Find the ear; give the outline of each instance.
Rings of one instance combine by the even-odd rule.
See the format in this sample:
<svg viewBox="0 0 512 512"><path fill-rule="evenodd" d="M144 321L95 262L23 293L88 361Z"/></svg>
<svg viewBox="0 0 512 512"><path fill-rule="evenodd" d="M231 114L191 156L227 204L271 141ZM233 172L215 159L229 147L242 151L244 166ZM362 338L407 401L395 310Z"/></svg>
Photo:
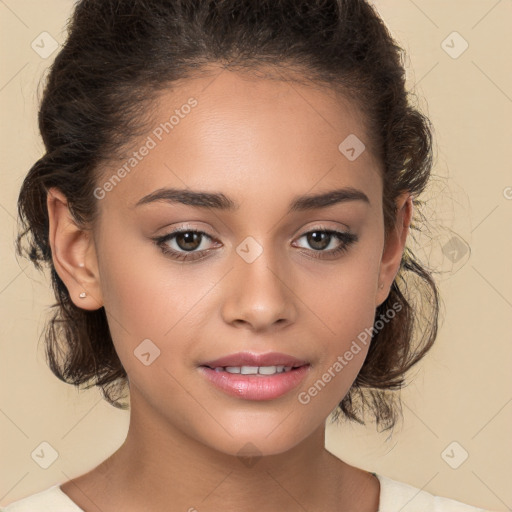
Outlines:
<svg viewBox="0 0 512 512"><path fill-rule="evenodd" d="M48 190L47 203L49 222L49 239L54 267L57 273L64 283L74 304L82 309L91 310L99 309L103 304L103 300L100 287L99 276L94 240L91 231L78 226L69 209L67 199L59 189L53 187Z"/></svg>
<svg viewBox="0 0 512 512"><path fill-rule="evenodd" d="M395 226L388 234L383 251L380 267L379 276L379 280L377 284L376 307L384 302L389 294L390 288L399 269L407 238L412 217L413 210L412 197L409 192L404 192L397 198L396 203L397 209ZM378 285L383 285L382 289Z"/></svg>

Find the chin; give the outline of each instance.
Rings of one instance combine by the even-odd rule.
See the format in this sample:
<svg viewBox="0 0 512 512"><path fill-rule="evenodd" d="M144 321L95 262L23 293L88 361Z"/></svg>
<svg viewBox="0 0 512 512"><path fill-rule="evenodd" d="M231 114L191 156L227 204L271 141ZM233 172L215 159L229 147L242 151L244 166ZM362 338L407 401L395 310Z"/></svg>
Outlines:
<svg viewBox="0 0 512 512"><path fill-rule="evenodd" d="M278 455L286 452L292 449L311 435L315 428L306 429L307 425L303 422L292 421L293 412L288 418L286 414L281 413L261 421L245 418L237 422L233 420L221 424L230 425L227 429L228 433L220 427L213 432L210 430L203 433L203 443L215 450L224 454L244 458ZM318 426L323 428L321 421Z"/></svg>
<svg viewBox="0 0 512 512"><path fill-rule="evenodd" d="M286 443L282 442L271 441L264 436L258 437L249 437L246 436L238 438L233 438L228 443L221 441L217 444L212 444L212 440L209 440L210 447L217 451L227 455L236 457L240 459L241 463L250 466L252 462L262 457L278 455L288 452L290 450L300 442L300 440L294 443L289 440Z"/></svg>

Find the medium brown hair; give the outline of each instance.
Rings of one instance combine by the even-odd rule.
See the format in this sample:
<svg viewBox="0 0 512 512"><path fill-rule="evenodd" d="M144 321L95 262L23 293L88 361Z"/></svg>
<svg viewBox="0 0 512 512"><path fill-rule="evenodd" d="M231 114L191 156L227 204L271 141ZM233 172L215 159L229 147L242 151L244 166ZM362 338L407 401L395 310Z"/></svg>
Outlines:
<svg viewBox="0 0 512 512"><path fill-rule="evenodd" d="M252 71L261 68L299 71L304 78L342 92L357 105L363 115L370 147L382 166L384 233L389 233L396 221L395 201L401 192L408 191L413 195L414 215L410 228L418 230L422 223L419 196L428 183L432 164L432 133L429 119L414 106L407 88L401 50L372 6L362 0L78 0L69 23L67 40L49 70L39 111L39 126L46 152L30 169L19 194L18 211L22 226L17 238L17 252L28 256L39 270L42 262L48 265L57 302L44 332L47 361L56 377L75 386L99 386L105 398L115 407L128 408L118 400L126 389L127 375L114 348L104 308L89 312L75 306L53 265L49 237L49 222L46 201L49 187L57 187L66 195L71 212L79 225L89 226L99 213L94 192L99 176L99 169L115 155L121 154L126 142L144 133L148 123L147 113L158 93L180 80L199 74L210 65L220 64L227 69ZM393 308L396 315L373 333L369 351L358 376L333 415L364 423L360 416L367 407L374 414L378 429L392 428L402 407L396 393L404 384L406 372L421 359L431 347L437 335L439 306L437 287L430 273L416 258L407 246L387 299L376 309L375 323Z"/></svg>

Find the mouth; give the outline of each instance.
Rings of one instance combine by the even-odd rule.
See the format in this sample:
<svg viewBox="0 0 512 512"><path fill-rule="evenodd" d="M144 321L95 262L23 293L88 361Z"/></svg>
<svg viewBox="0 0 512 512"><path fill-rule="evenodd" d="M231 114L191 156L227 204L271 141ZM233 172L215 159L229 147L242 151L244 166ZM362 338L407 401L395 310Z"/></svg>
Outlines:
<svg viewBox="0 0 512 512"><path fill-rule="evenodd" d="M276 366L229 366L223 367L219 366L215 367L207 367L217 372L225 372L233 374L250 375L266 376L275 375L281 373L289 372L293 370L302 366L290 366L278 365Z"/></svg>
<svg viewBox="0 0 512 512"><path fill-rule="evenodd" d="M201 366L205 366L214 370L217 368L241 368L265 368L269 369L276 368L280 373L284 370L299 367L308 364L308 361L300 359L290 355L276 352L259 353L243 352L231 354L211 361L202 362ZM233 371L232 373L241 373Z"/></svg>
<svg viewBox="0 0 512 512"><path fill-rule="evenodd" d="M311 366L309 362L285 354L277 353L256 354L250 353L237 353L204 363L199 366L200 372L218 389L230 395L247 400L271 400L286 394L299 385L306 376Z"/></svg>

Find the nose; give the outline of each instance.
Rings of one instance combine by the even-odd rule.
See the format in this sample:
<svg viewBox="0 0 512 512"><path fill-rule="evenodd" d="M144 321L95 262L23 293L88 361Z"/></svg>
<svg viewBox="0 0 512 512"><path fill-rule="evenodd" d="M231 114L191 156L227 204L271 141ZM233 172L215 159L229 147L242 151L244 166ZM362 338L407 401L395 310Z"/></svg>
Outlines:
<svg viewBox="0 0 512 512"><path fill-rule="evenodd" d="M293 291L293 277L290 271L284 271L286 264L280 264L270 256L271 251L264 250L256 260L249 263L240 257L236 256L234 266L224 284L223 292L225 297L222 307L222 314L224 321L236 327L244 327L256 331L270 331L287 326L294 322L297 314L296 296Z"/></svg>

